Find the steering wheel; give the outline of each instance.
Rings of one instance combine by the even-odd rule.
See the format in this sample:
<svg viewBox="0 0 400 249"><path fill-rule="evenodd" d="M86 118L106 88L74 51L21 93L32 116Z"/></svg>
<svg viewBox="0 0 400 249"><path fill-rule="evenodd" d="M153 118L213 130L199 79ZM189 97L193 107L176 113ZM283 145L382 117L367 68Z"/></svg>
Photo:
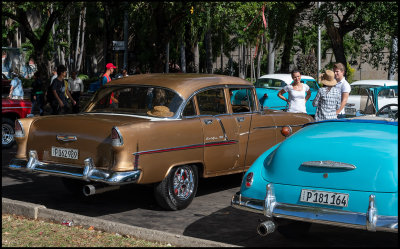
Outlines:
<svg viewBox="0 0 400 249"><path fill-rule="evenodd" d="M377 118L379 116L392 118L393 119L397 119L398 117L398 104L388 104L380 108L376 114Z"/></svg>

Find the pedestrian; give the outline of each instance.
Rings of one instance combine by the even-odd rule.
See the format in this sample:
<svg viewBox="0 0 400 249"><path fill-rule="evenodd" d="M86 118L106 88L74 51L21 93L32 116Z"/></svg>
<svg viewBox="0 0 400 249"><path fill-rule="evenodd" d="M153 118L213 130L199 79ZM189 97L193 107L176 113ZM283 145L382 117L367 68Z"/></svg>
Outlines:
<svg viewBox="0 0 400 249"><path fill-rule="evenodd" d="M287 85L277 93L278 97L288 103L288 107L287 112L304 113L306 113L306 106L305 104L311 96L311 92L309 87L308 85L301 82L301 76L300 71L296 70L292 70L291 75L293 80L293 84ZM288 92L288 98L286 98L282 95L286 92Z"/></svg>
<svg viewBox="0 0 400 249"><path fill-rule="evenodd" d="M57 69L55 66L52 70L52 75L50 81L50 85L51 85L54 79L58 77L57 74Z"/></svg>
<svg viewBox="0 0 400 249"><path fill-rule="evenodd" d="M68 89L65 84L64 79L66 77L67 71L66 67L63 65L59 65L57 68L57 73L58 77L53 80L51 88L53 93L54 99L52 102L52 114L54 115L61 114L65 114L69 113L69 109L67 100L65 96L65 92L71 101L73 106L76 105L76 102L72 97Z"/></svg>
<svg viewBox="0 0 400 249"><path fill-rule="evenodd" d="M71 77L68 81L69 85L69 89L72 97L76 102L76 106L75 104L72 108L72 112L75 113L79 113L80 98L81 92L82 94L84 90L84 86L83 83L81 79L77 77L77 71L76 73L75 71L71 73Z"/></svg>
<svg viewBox="0 0 400 249"><path fill-rule="evenodd" d="M320 82L324 85L320 88L313 102L313 106L316 107L315 121L320 121L332 119L337 119L337 115L336 111L340 108L341 98L341 93L339 89L335 87L337 85L337 81L335 79L335 73L331 70L326 70L321 76Z"/></svg>
<svg viewBox="0 0 400 249"><path fill-rule="evenodd" d="M123 77L127 77L128 75L127 70L125 69L122 70L122 75Z"/></svg>
<svg viewBox="0 0 400 249"><path fill-rule="evenodd" d="M39 109L39 115L42 116L44 115L44 87L40 77L40 71L36 71L34 74L33 79L34 77L34 81L32 84L31 97L32 105L31 112L33 115L34 109L35 111L38 107Z"/></svg>
<svg viewBox="0 0 400 249"><path fill-rule="evenodd" d="M22 81L18 78L19 76L19 70L16 68L15 68L12 73L12 78L10 90L9 94L9 98L12 99L23 99L24 94L23 90Z"/></svg>
<svg viewBox="0 0 400 249"><path fill-rule="evenodd" d="M335 87L339 89L341 93L341 103L340 107L336 112L338 116L336 116L340 119L341 118L345 118L345 115L344 108L348 100L349 94L351 90L351 86L350 85L347 81L344 76L345 74L345 66L341 63L335 63L333 67L333 71L335 75L335 79L337 83Z"/></svg>
<svg viewBox="0 0 400 249"><path fill-rule="evenodd" d="M112 63L108 63L106 66L106 71L103 76L101 81L101 85L105 85L107 83L111 81L111 77L110 76L114 71L115 67L116 68Z"/></svg>

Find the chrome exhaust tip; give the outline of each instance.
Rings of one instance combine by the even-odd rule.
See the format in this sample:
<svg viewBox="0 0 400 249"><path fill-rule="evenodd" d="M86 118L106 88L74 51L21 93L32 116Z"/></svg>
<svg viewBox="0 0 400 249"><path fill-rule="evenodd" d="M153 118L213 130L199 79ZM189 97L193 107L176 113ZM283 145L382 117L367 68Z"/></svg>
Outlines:
<svg viewBox="0 0 400 249"><path fill-rule="evenodd" d="M113 186L101 186L89 184L90 185L85 185L82 190L84 195L86 196L90 196L91 195L103 193L105 192L119 189L120 187L119 185Z"/></svg>
<svg viewBox="0 0 400 249"><path fill-rule="evenodd" d="M259 235L264 236L265 236L274 232L276 227L274 222L269 220L267 221L265 221L259 224L258 228L257 226L257 231Z"/></svg>

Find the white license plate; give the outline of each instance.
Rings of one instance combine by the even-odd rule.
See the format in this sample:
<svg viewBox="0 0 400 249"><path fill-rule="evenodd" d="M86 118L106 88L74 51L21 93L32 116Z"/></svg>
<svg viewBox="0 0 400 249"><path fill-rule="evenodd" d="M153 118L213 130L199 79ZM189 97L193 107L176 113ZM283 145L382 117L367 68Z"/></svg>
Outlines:
<svg viewBox="0 0 400 249"><path fill-rule="evenodd" d="M320 204L325 205L329 205L343 207L347 207L348 203L349 195L345 193L328 192L324 191L310 190L306 189L302 189L300 197L300 201L303 202Z"/></svg>
<svg viewBox="0 0 400 249"><path fill-rule="evenodd" d="M356 115L356 109L354 108L346 108L345 106L345 114L348 115Z"/></svg>
<svg viewBox="0 0 400 249"><path fill-rule="evenodd" d="M76 149L64 148L56 147L52 147L51 151L51 155L54 157L58 157L72 159L78 159L79 151Z"/></svg>

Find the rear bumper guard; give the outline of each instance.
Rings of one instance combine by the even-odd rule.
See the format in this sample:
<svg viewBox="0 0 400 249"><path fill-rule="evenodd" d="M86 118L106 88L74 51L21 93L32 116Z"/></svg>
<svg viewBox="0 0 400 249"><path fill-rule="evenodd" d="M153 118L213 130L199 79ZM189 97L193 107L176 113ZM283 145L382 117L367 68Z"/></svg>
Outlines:
<svg viewBox="0 0 400 249"><path fill-rule="evenodd" d="M10 163L8 168L12 169L25 171L32 172L41 172L53 175L83 180L88 182L92 181L105 183L111 185L121 185L133 183L136 183L140 176L141 172L140 170L122 172L108 171L95 168L92 158L88 158L84 160L85 167L79 167L70 165L66 165L51 163L45 163L38 160L37 152L34 150L29 151L29 160L19 159L13 158Z"/></svg>
<svg viewBox="0 0 400 249"><path fill-rule="evenodd" d="M282 203L276 202L276 200L273 188L273 184L269 183L267 186L266 196L264 200L242 197L239 191L232 197L231 204L235 208L257 213L264 214L267 218L272 220L274 217L322 224L353 228L371 231L398 232L398 216L386 216L378 215L378 211L375 204L375 195L369 195L369 205L366 213L359 213L325 208L305 206L293 204Z"/></svg>

